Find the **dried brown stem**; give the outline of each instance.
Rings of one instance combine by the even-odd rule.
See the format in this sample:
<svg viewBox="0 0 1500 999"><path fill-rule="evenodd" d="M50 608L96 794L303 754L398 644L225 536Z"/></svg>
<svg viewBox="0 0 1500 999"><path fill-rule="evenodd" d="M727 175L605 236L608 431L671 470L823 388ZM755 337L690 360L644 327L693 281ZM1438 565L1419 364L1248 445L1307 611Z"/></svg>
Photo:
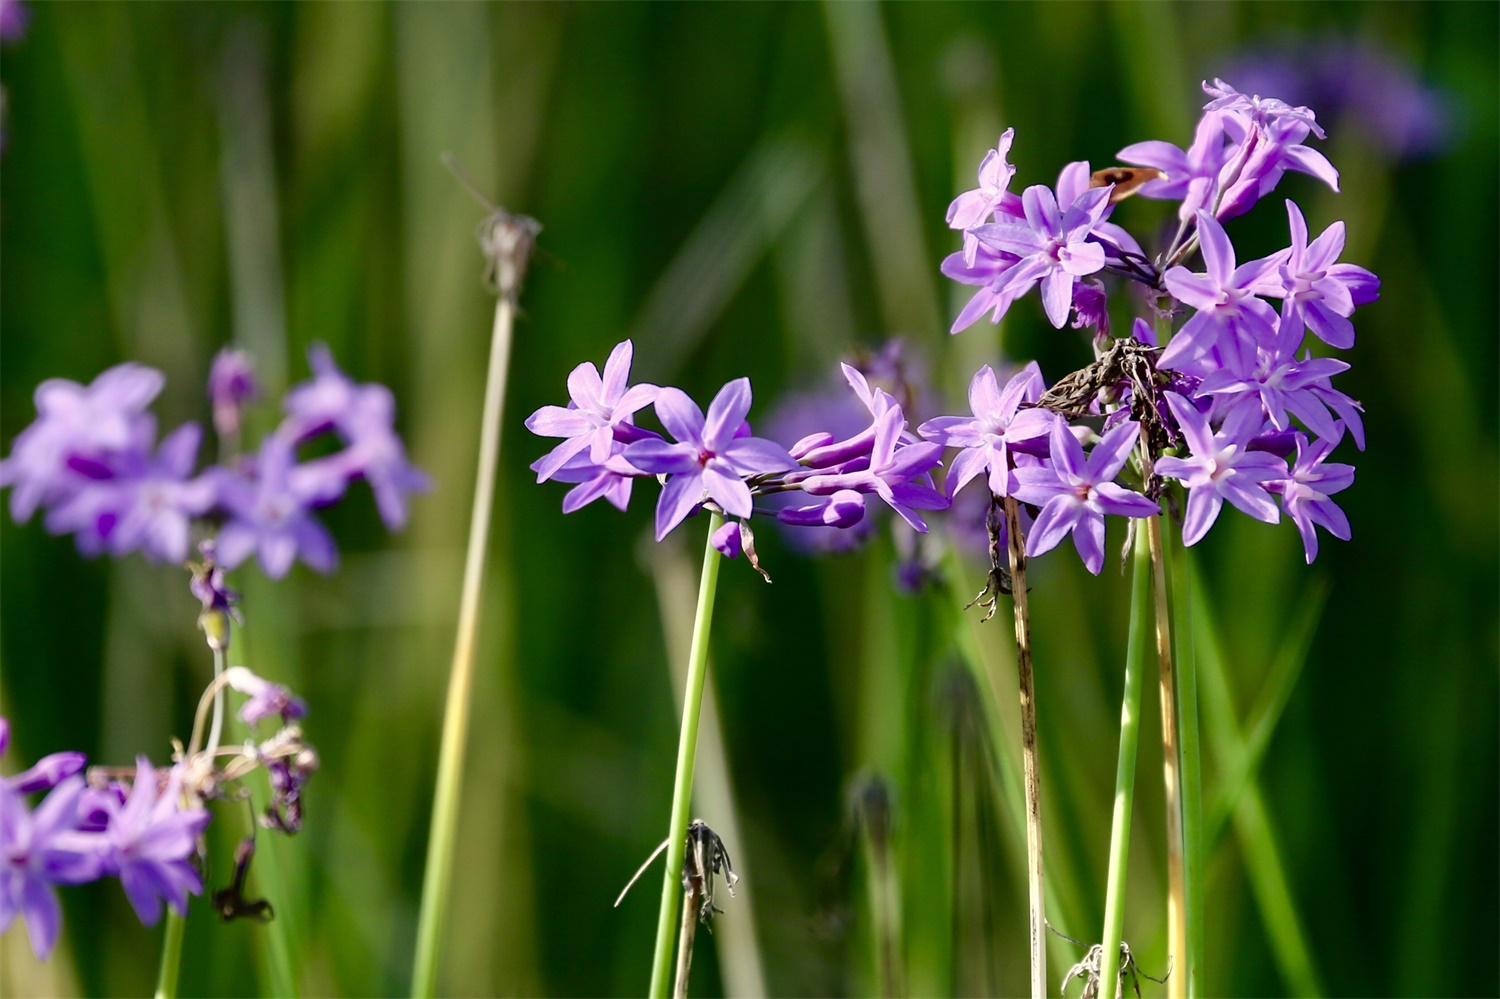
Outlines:
<svg viewBox="0 0 1500 999"><path fill-rule="evenodd" d="M694 882L684 891L682 915L679 938L679 946L674 989L674 999L687 999L690 973L696 930L700 916L700 894Z"/></svg>
<svg viewBox="0 0 1500 999"><path fill-rule="evenodd" d="M1040 804L1040 789L1033 667L1027 600L1026 565L1017 499L1012 496L1004 500L1015 624L1015 632L1022 724L1023 769L1027 826L1031 992L1033 999L1043 999L1046 994L1046 932Z"/></svg>
<svg viewBox="0 0 1500 999"><path fill-rule="evenodd" d="M1168 939L1169 959L1176 965L1186 956L1186 924L1183 823L1176 710L1177 698L1173 661L1162 530L1159 515L1146 518L1153 578L1157 650L1160 663L1160 701L1161 705L1165 799L1167 815L1168 903ZM1187 975L1177 975L1168 981L1169 999L1185 999Z"/></svg>

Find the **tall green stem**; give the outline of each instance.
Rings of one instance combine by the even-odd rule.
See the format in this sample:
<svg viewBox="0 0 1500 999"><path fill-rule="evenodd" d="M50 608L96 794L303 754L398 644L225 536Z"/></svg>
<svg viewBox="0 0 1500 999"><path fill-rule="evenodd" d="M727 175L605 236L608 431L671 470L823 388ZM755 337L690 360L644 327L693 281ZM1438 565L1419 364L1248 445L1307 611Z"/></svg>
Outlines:
<svg viewBox="0 0 1500 999"><path fill-rule="evenodd" d="M182 948L185 926L185 918L168 909L166 916L162 956L157 986L155 994L156 999L175 999L177 992Z"/></svg>
<svg viewBox="0 0 1500 999"><path fill-rule="evenodd" d="M1186 943L1185 966L1175 973L1184 977L1187 997L1194 999L1201 995L1202 953L1204 942L1204 905L1202 869L1203 829L1201 786L1201 750L1199 733L1197 679L1191 593L1192 558L1185 548L1174 544L1173 607L1177 625L1176 659L1178 683L1178 707L1180 727L1181 779L1184 851L1184 886L1186 906Z"/></svg>
<svg viewBox="0 0 1500 999"><path fill-rule="evenodd" d="M1144 524L1137 526L1134 545L1131 608L1121 718L1120 743L1109 855L1098 996L1102 999L1116 999L1117 969L1123 925L1125 889L1138 743L1142 692L1142 670L1146 659L1151 626L1151 580L1150 547Z"/></svg>
<svg viewBox="0 0 1500 999"><path fill-rule="evenodd" d="M478 466L455 646L450 675L422 895L411 992L418 997L433 996L436 986L439 942L445 923L445 906L451 882L473 675L473 663L501 435L501 424L516 302L533 238L540 227L533 220L496 211L483 231L482 244L489 259L498 292L482 416Z"/></svg>
<svg viewBox="0 0 1500 999"><path fill-rule="evenodd" d="M713 534L724 524L722 514L713 513L710 520L698 595L684 701L670 823L667 834L666 863L649 995L654 999L665 999L672 984L674 932L682 894L681 875L684 860L702 697L707 672L709 634L717 585L720 557L712 543Z"/></svg>
<svg viewBox="0 0 1500 999"><path fill-rule="evenodd" d="M1151 554L1156 643L1160 666L1159 681L1162 734L1168 880L1168 939L1169 961L1179 968L1185 963L1187 950L1186 892L1178 717L1178 694L1173 662L1170 612L1171 604L1167 581L1166 556L1161 518L1153 515L1144 521ZM1167 982L1169 999L1186 999L1186 975L1176 974Z"/></svg>

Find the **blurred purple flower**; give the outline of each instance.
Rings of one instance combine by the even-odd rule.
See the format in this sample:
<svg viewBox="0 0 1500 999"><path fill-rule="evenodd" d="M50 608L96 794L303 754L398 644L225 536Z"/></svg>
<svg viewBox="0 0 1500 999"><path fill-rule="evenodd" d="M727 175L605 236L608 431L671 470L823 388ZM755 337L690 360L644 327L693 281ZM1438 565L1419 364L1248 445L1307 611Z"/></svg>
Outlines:
<svg viewBox="0 0 1500 999"><path fill-rule="evenodd" d="M275 715L280 715L284 723L304 717L307 712L306 703L284 686L265 680L244 667L235 666L225 670L224 680L235 690L250 697L239 712L240 719L248 726L253 726L260 721Z"/></svg>
<svg viewBox="0 0 1500 999"><path fill-rule="evenodd" d="M87 478L78 470L85 467L101 477L107 475L111 460L121 453L140 448L152 438L151 421L144 411L161 390L164 381L160 371L127 362L104 371L88 387L66 379L50 379L37 387L34 397L39 417L16 437L9 457L0 462L0 487L13 487L10 503L12 515L19 522L27 521L39 505L51 505L67 499Z"/></svg>
<svg viewBox="0 0 1500 999"><path fill-rule="evenodd" d="M751 494L742 477L793 469L798 464L781 446L769 440L739 434L753 399L749 378L739 378L724 385L710 405L707 417L685 393L675 388L660 388L655 401L656 415L677 443L647 439L630 444L624 453L625 461L647 473L668 475L656 511L656 536L659 541L708 497L716 502L731 516L747 518L752 514Z"/></svg>
<svg viewBox="0 0 1500 999"><path fill-rule="evenodd" d="M107 873L117 875L140 921L147 926L155 925L161 915L163 898L180 915L186 915L188 894L202 894L202 881L192 862L199 837L212 817L204 808L182 808L182 765L172 767L165 788L158 789L157 772L145 756L137 758L136 778L125 803L114 810L105 834L105 865Z"/></svg>
<svg viewBox="0 0 1500 999"><path fill-rule="evenodd" d="M23 918L35 957L45 961L55 944L61 928L61 909L53 886L77 884L97 879L102 869L93 845L93 837L77 831L79 799L84 789L84 778L74 776L54 787L34 813L29 810L20 791L0 781L0 933L5 932L18 914Z"/></svg>
<svg viewBox="0 0 1500 999"><path fill-rule="evenodd" d="M86 764L85 753L73 751L63 751L45 756L31 767L11 777L0 779L0 783L21 794L28 794L51 789L63 781L80 773Z"/></svg>
<svg viewBox="0 0 1500 999"><path fill-rule="evenodd" d="M1106 433L1086 458L1080 443L1063 420L1054 420L1050 432L1050 466L1028 466L1016 469L1017 486L1014 495L1023 502L1041 508L1026 538L1026 556L1035 557L1053 549L1068 533L1072 533L1075 547L1089 572L1099 575L1104 561L1105 516L1146 517L1160 512L1158 503L1113 482L1128 461L1141 427L1136 422L1125 422Z"/></svg>
<svg viewBox="0 0 1500 999"><path fill-rule="evenodd" d="M190 422L174 430L161 443L154 458L144 451L123 452L113 461L111 478L83 480L71 497L57 505L47 516L46 527L54 533L74 533L79 551L90 557L103 553L119 558L139 548L148 559L180 563L188 554L192 518L204 514L216 503L216 480L208 474L192 478L202 434L199 425Z"/></svg>
<svg viewBox="0 0 1500 999"><path fill-rule="evenodd" d="M0 0L0 41L14 41L23 36L31 15L25 5L19 0Z"/></svg>
<svg viewBox="0 0 1500 999"><path fill-rule="evenodd" d="M247 352L233 348L223 348L216 356L211 367L208 382L208 396L211 402L215 429L222 436L231 437L239 432L242 410L246 404L256 400L259 395L259 386L254 374L252 359Z"/></svg>
<svg viewBox="0 0 1500 999"><path fill-rule="evenodd" d="M254 467L253 480L226 470L219 478L220 499L229 516L217 539L217 554L222 567L232 570L255 553L265 574L274 580L284 576L298 557L318 572L329 573L337 564L337 552L331 535L310 513L312 507L334 501L342 491L341 478L324 468L294 465L293 445L280 435L271 435L264 440Z"/></svg>
<svg viewBox="0 0 1500 999"><path fill-rule="evenodd" d="M1219 433L1213 434L1205 417L1184 397L1168 392L1165 398L1191 451L1191 458L1161 457L1155 464L1155 472L1163 477L1181 479L1189 494L1183 525L1183 545L1196 544L1214 523L1225 500L1256 519L1273 524L1280 522L1277 509L1262 483L1286 477L1286 463L1273 454L1246 449L1249 441L1259 433L1264 424L1259 406L1241 406L1227 416Z"/></svg>

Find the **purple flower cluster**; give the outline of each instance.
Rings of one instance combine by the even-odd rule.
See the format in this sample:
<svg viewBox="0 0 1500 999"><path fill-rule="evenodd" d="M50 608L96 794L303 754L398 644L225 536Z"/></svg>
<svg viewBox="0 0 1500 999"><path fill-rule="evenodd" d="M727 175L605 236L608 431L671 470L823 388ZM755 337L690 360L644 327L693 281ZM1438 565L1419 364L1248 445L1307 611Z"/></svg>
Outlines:
<svg viewBox="0 0 1500 999"><path fill-rule="evenodd" d="M272 798L261 821L264 826L292 834L300 823L301 789L318 764L315 752L301 742L300 728L290 723L306 714L306 704L281 685L264 680L242 667L231 667L203 698L200 716L224 685L248 697L239 714L248 726L279 715L280 728L263 742L248 741L243 749L198 752L196 746L170 768L156 769L145 756L138 757L133 771L97 767L84 776L85 756L75 752L54 753L13 777L0 779L0 933L18 916L24 921L36 957L45 960L55 944L62 924L56 887L116 877L143 925L155 925L165 904L185 916L189 897L204 891L197 860L211 815L203 801L224 795L224 786L263 766L271 778ZM9 722L0 717L0 755L9 742ZM28 805L27 796L47 792L35 809Z"/></svg>
<svg viewBox="0 0 1500 999"><path fill-rule="evenodd" d="M385 386L356 384L337 367L326 347L316 345L309 351L314 378L288 392L283 423L263 440L257 454L196 471L202 433L197 423L184 424L156 444L156 422L147 409L165 384L160 372L131 362L107 370L86 386L60 378L43 383L34 393L38 418L16 437L9 457L0 462L0 487L11 487L11 514L22 523L43 508L48 531L73 535L82 554L122 556L138 550L152 560L181 561L187 556L195 519L219 524L217 560L230 570L255 554L267 575L279 579L298 558L316 570L330 572L338 560L334 541L312 512L341 498L350 483L359 478L369 482L382 518L393 531L405 525L408 495L428 488L427 476L410 464L395 428L395 401ZM214 425L231 452L237 444L243 407L259 394L247 356L227 349L216 359L208 382ZM324 433L336 435L343 447L331 455L299 462L298 447Z"/></svg>
<svg viewBox="0 0 1500 999"><path fill-rule="evenodd" d="M656 509L656 536L660 539L705 505L731 519L715 543L730 558L744 549L745 522L757 511L789 525L852 530L865 521L867 498L875 496L920 533L928 528L918 511L946 509L948 501L931 483L930 472L940 464L942 446L920 440L910 431L902 402L848 364L843 370L859 416L832 429L815 430L789 446L754 435L747 420L753 396L748 378L732 380L717 393L705 412L679 388L627 384L632 346L628 340L614 348L602 378L592 362L578 366L569 377L570 404L540 408L525 423L537 435L563 438L563 442L532 465L539 482L551 478L575 484L564 499L564 512L571 512L602 496L624 510L635 478L656 476L663 485ZM634 416L650 403L664 434L636 425ZM756 508L757 499L777 497Z"/></svg>
<svg viewBox="0 0 1500 999"><path fill-rule="evenodd" d="M1116 195L1108 170L1090 176L1086 162L1065 167L1055 190L1034 185L1018 199L1009 193L1011 130L983 160L979 190L960 195L948 212L950 225L963 231L964 248L944 261L945 274L981 289L957 317L955 332L987 312L997 322L1015 300L1040 283L1044 310L1052 325L1096 325L1099 362L1054 388L1087 389L1084 401L1052 398L1032 364L1001 389L989 367L976 374L970 392L971 417L939 417L921 426L924 438L961 449L947 477L950 494L983 473L994 497L1014 496L1036 513L1025 547L1030 555L1047 551L1070 532L1087 567L1096 574L1102 564L1103 515L1149 516L1165 479L1177 480L1185 491L1184 543L1195 544L1213 524L1225 502L1268 524L1292 517L1311 563L1318 549L1315 525L1344 540L1350 523L1330 497L1353 483L1353 467L1326 461L1346 432L1364 449L1361 405L1331 384L1350 365L1303 349L1307 332L1333 349L1354 346L1353 312L1378 299L1379 279L1363 267L1341 262L1345 225L1337 221L1312 240L1300 208L1288 200L1289 247L1241 265L1223 222L1245 212L1274 188L1287 169L1307 173L1337 189L1338 174L1324 156L1303 143L1323 134L1311 109L1245 93L1215 79L1192 145L1186 150L1155 140L1122 149L1120 159L1155 171L1136 193L1180 202L1177 236L1154 260L1147 260L1133 237L1107 220ZM1189 314L1175 333L1163 330L1160 347L1149 323L1137 318L1125 342L1109 339L1103 271L1144 283L1159 315ZM1144 492L1131 492L1113 480L1129 473ZM1127 374L1111 357L1142 357ZM1202 272L1183 265L1201 252ZM1098 439L1086 457L1080 441Z"/></svg>

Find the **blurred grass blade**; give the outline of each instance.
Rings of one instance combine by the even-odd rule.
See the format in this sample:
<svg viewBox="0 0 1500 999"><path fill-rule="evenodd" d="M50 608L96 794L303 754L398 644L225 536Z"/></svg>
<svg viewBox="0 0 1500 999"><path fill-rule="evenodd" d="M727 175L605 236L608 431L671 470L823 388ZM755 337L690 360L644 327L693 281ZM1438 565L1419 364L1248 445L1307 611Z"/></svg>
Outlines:
<svg viewBox="0 0 1500 999"><path fill-rule="evenodd" d="M882 314L887 330L932 335L946 328L940 321L935 284L935 271L928 259L919 204L893 63L882 22L882 8L872 3L829 2L823 4L837 83L842 101L861 218L865 227Z"/></svg>
<svg viewBox="0 0 1500 999"><path fill-rule="evenodd" d="M677 372L725 310L756 264L796 216L823 175L822 162L806 142L791 134L769 136L757 145L702 218L650 292L631 333L637 342L650 345L650 353L640 356L641 375L659 377Z"/></svg>
<svg viewBox="0 0 1500 999"><path fill-rule="evenodd" d="M1272 736L1307 660L1330 588L1325 578L1312 581L1297 605L1298 609L1264 681L1256 709L1251 713L1241 766L1222 775L1205 824L1205 842L1212 849L1249 783L1257 774Z"/></svg>
<svg viewBox="0 0 1500 999"><path fill-rule="evenodd" d="M1249 879L1278 970L1292 994L1303 997L1323 995L1323 990L1282 861L1281 852L1258 782L1251 776L1232 814ZM1234 709L1222 649L1200 574L1191 580L1193 606L1192 615L1196 631L1200 686L1205 717L1204 728L1221 767L1231 772L1245 767L1247 750Z"/></svg>

